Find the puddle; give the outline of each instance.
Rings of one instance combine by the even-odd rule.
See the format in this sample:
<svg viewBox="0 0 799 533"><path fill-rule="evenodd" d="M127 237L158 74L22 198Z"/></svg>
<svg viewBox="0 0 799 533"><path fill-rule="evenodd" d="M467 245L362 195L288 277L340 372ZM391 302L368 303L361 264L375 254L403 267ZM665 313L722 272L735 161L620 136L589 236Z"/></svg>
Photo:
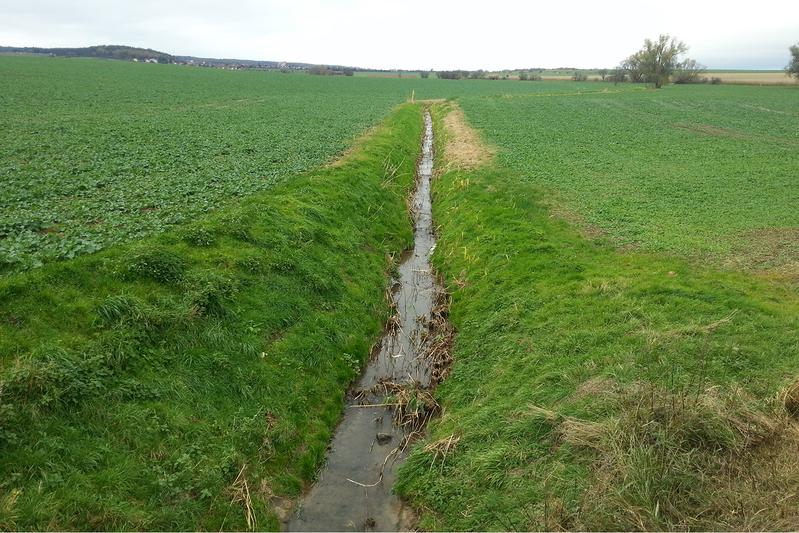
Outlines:
<svg viewBox="0 0 799 533"><path fill-rule="evenodd" d="M385 403L396 402L397 394L410 387L432 401L432 397L425 390L437 377L436 363L430 355L432 342L431 325L435 322L434 308L441 293L429 261L435 242L432 223L430 190L433 164L433 140L432 123L429 113L425 113L425 129L422 154L417 171L417 181L412 200L415 234L413 250L405 254L399 268L399 276L392 288L396 314L387 326L377 355L371 360L360 379L349 393L343 418L333 437L325 465L317 481L301 501L296 512L286 525L289 531L396 531L410 529L412 514L392 492L397 468L405 457L405 445L413 432L426 422L417 418L406 424L400 423L395 415L403 413L401 408Z"/></svg>

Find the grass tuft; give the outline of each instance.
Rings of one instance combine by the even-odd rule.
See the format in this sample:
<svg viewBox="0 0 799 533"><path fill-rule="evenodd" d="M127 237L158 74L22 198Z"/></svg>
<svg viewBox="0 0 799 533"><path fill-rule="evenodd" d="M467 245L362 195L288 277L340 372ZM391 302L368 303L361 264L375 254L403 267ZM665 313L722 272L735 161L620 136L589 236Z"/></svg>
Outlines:
<svg viewBox="0 0 799 533"><path fill-rule="evenodd" d="M133 250L125 259L124 271L127 276L148 279L167 284L175 283L183 279L187 266L185 260L178 254L162 246L155 245Z"/></svg>

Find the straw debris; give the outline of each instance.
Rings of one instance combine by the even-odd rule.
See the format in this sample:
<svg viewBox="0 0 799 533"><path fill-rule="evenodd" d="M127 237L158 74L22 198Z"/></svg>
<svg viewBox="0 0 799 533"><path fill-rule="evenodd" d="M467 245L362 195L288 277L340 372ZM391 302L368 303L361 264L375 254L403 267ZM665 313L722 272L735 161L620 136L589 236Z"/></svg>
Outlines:
<svg viewBox="0 0 799 533"><path fill-rule="evenodd" d="M229 490L232 496L231 504L238 504L243 507L246 522L249 531L255 531L257 524L257 520L254 511L248 483L245 473L248 465L244 464Z"/></svg>
<svg viewBox="0 0 799 533"><path fill-rule="evenodd" d="M796 383L781 394L781 402L756 403L742 390L735 388L722 392L716 386L699 391L669 391L638 383L622 389L612 400L617 414L597 421L582 420L536 406L527 409L529 414L543 418L553 425L553 438L559 443L586 451L593 472L582 500L571 518L576 528L644 529L769 530L795 529L799 520L799 466L795 459L799 450L799 424L793 415L798 387Z"/></svg>

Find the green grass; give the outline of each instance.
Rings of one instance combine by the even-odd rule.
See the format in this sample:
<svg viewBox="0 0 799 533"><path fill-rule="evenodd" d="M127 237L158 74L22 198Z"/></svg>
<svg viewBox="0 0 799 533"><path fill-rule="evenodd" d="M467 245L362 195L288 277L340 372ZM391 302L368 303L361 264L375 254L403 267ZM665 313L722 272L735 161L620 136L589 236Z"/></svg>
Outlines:
<svg viewBox="0 0 799 533"><path fill-rule="evenodd" d="M436 392L444 414L433 423L428 441L416 448L401 472L398 490L422 511L422 528L438 530L669 529L794 529L799 521L795 488L799 475L792 466L796 441L782 451L782 434L767 421L785 419L775 393L796 380L799 351L799 298L796 292L740 273L716 271L659 253L621 252L608 240L586 240L569 224L551 215L546 203L556 178L585 184L583 168L593 165L577 154L608 153L611 148L575 142L611 125L576 113L563 125L562 121L576 108L602 115L614 100L585 102L576 96L571 100L540 99L515 107L523 125L512 129L506 115L510 105L496 100L463 102L492 139L522 138L542 151L535 156L519 139L498 161L477 172L448 171L434 182L434 216L441 229L434 261L452 294L450 317L457 331L452 373ZM640 98L652 108L664 107L672 92L661 96L623 96L615 101L629 112L629 98ZM655 197L649 203L655 224L674 220ZM451 437L460 441L446 456L424 445ZM616 155L613 168L629 168L649 155ZM763 460L762 454L776 449L786 464ZM674 134L664 125L662 150L678 150L666 141ZM438 166L443 169L440 122L441 108L436 116L439 135ZM631 138L620 125L613 142ZM604 195L585 208L595 215ZM527 173L503 167L504 162L519 164ZM550 133L540 140L528 134L535 130ZM664 236L678 243L680 236L664 232ZM537 110L542 120L529 125ZM555 132L564 132L561 141L555 144Z"/></svg>
<svg viewBox="0 0 799 533"><path fill-rule="evenodd" d="M393 114L341 164L298 176L238 203L157 236L0 279L0 529L80 529L149 530L246 529L245 514L234 481L243 467L259 528L277 529L273 496L296 496L317 470L342 407L343 392L366 358L388 312L384 293L392 261L411 241L411 226L405 200L413 182L422 129L420 107L406 104Z"/></svg>
<svg viewBox="0 0 799 533"><path fill-rule="evenodd" d="M485 133L488 141L500 147L500 162L526 181L546 189L549 202L570 213L577 223L606 232L615 244L712 260L718 264L730 262L738 266L753 262L772 267L789 261L797 253L795 228L799 227L799 193L796 186L796 170L799 166L799 90L792 88L771 88L708 86L672 86L659 90L613 92L613 86L602 84L609 92L504 98L462 98L462 107L474 125Z"/></svg>
<svg viewBox="0 0 799 533"><path fill-rule="evenodd" d="M33 57L0 58L0 218L0 529L244 529L247 525L236 479L243 467L260 529L279 527L273 509L313 477L341 411L343 392L365 358L387 312L383 294L391 261L412 239L405 202L419 149L422 117L418 106L402 106L352 152L343 165L323 166L413 91L417 99L457 98L469 118L498 149L497 161L482 170L446 172L434 184L434 208L441 235L434 259L453 294L451 317L458 331L452 375L437 392L445 413L433 425L428 443L454 436L458 444L446 454L419 445L403 471L398 489L422 511L422 526L439 529L797 529L795 443L784 434L791 426L775 394L799 375L799 299L795 287L740 272L756 266L795 276L798 222L795 180L799 142L796 89L684 85L651 92L640 86L595 83L331 77ZM438 169L442 162L441 106L436 106Z"/></svg>

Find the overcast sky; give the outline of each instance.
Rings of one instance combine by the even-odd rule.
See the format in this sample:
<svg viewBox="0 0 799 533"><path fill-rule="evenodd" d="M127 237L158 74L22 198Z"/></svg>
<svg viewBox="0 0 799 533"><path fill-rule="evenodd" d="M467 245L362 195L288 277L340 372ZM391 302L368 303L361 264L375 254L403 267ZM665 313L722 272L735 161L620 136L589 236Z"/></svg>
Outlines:
<svg viewBox="0 0 799 533"><path fill-rule="evenodd" d="M675 35L690 46L689 55L710 68L780 69L788 63L788 47L799 40L799 0L693 1L600 0L588 1L553 0L535 1L486 0L475 2L467 0L214 0L175 1L169 0L0 0L0 45L57 47L102 44L123 44L157 49L171 54L350 65L375 68L440 69L492 69L530 67L612 67L640 46L644 38L664 33Z"/></svg>

